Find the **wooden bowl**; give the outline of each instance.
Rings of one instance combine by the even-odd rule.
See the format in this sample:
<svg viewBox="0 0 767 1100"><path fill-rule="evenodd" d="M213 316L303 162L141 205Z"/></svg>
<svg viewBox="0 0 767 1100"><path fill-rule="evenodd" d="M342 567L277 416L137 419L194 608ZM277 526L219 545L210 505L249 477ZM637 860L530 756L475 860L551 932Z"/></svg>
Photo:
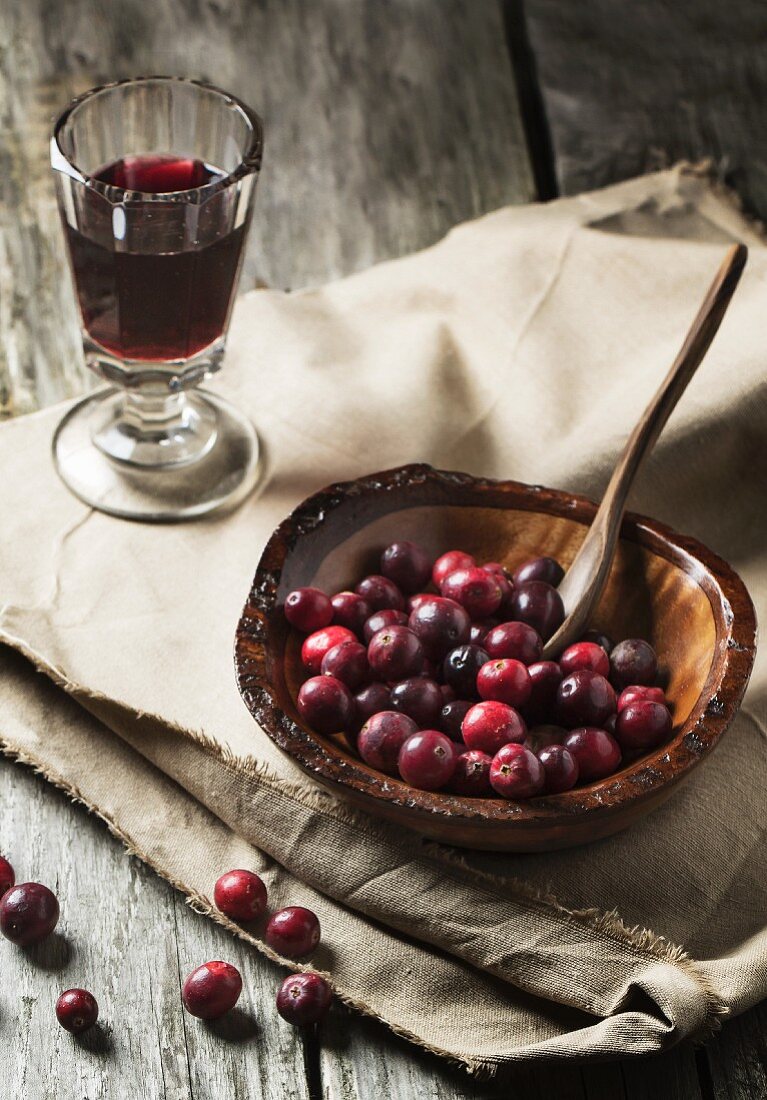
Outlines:
<svg viewBox="0 0 767 1100"><path fill-rule="evenodd" d="M626 515L612 574L592 625L619 639L636 635L650 640L656 650L676 725L669 742L608 778L561 794L517 802L418 791L367 766L346 747L343 737L322 737L302 723L294 703L302 680L300 640L283 619L282 604L290 589L314 584L331 593L351 587L366 573L377 572L380 551L394 539L411 538L436 555L456 546L485 561L497 560L512 568L532 555L551 554L568 567L597 508L588 498L513 482L499 482L412 465L332 486L307 499L277 528L264 550L236 635L235 660L239 688L248 708L265 733L315 780L358 808L442 842L485 850L536 851L567 847L604 837L624 828L660 804L716 744L737 712L755 657L755 612L744 584L728 565L697 541L678 535L658 522L636 515Z"/></svg>

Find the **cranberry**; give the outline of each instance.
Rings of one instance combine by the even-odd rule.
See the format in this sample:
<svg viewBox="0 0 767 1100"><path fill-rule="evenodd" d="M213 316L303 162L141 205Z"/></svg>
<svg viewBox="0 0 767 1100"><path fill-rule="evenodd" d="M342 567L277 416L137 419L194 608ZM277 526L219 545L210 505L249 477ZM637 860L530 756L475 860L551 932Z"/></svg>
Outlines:
<svg viewBox="0 0 767 1100"><path fill-rule="evenodd" d="M431 577L432 559L422 547L410 541L395 542L385 549L381 558L381 573L395 584L405 593L416 593L426 585Z"/></svg>
<svg viewBox="0 0 767 1100"><path fill-rule="evenodd" d="M457 794L468 796L483 797L491 793L489 774L492 758L487 754L478 750L468 750L459 754L456 760L455 769L450 784L450 789Z"/></svg>
<svg viewBox="0 0 767 1100"><path fill-rule="evenodd" d="M364 640L369 643L373 636L380 630L390 626L408 626L408 617L404 612L392 609L385 609L385 610L374 613L365 622L363 629Z"/></svg>
<svg viewBox="0 0 767 1100"><path fill-rule="evenodd" d="M672 728L672 720L668 708L663 704L647 699L639 699L625 705L618 715L616 725L615 738L623 749L645 751L658 745L668 737Z"/></svg>
<svg viewBox="0 0 767 1100"><path fill-rule="evenodd" d="M296 1026L307 1026L317 1023L326 1016L332 1002L333 996L330 985L320 975L312 973L301 973L288 976L281 984L277 992L276 1004L279 1015L289 1023Z"/></svg>
<svg viewBox="0 0 767 1100"><path fill-rule="evenodd" d="M439 684L443 707L447 704L456 700L456 694L453 688L447 684Z"/></svg>
<svg viewBox="0 0 767 1100"><path fill-rule="evenodd" d="M321 674L337 678L353 691L363 686L370 679L370 672L366 647L355 641L347 641L335 646L326 652L321 664Z"/></svg>
<svg viewBox="0 0 767 1100"><path fill-rule="evenodd" d="M337 678L327 675L309 678L300 688L297 700L298 711L303 719L318 733L327 734L341 732L353 724L355 713L354 701L348 687Z"/></svg>
<svg viewBox="0 0 767 1100"><path fill-rule="evenodd" d="M303 587L290 592L285 600L284 613L287 620L293 627L307 634L323 629L331 623L333 616L333 608L330 600L326 594L317 588L309 587Z"/></svg>
<svg viewBox="0 0 767 1100"><path fill-rule="evenodd" d="M333 624L344 627L350 630L358 637L362 636L365 623L373 613L369 604L362 597L351 591L343 591L330 598L333 609Z"/></svg>
<svg viewBox="0 0 767 1100"><path fill-rule="evenodd" d="M408 615L424 602L434 598L433 593L423 592L408 597L406 607Z"/></svg>
<svg viewBox="0 0 767 1100"><path fill-rule="evenodd" d="M602 728L603 728L614 737L617 723L617 714L612 714L604 721Z"/></svg>
<svg viewBox="0 0 767 1100"><path fill-rule="evenodd" d="M458 696L464 698L477 697L477 677L480 670L489 659L488 655L485 650L478 646L467 644L451 650L444 659L442 669L445 682L452 687Z"/></svg>
<svg viewBox="0 0 767 1100"><path fill-rule="evenodd" d="M618 698L617 705L617 712L619 713L630 703L642 700L647 700L664 705L667 705L665 694L662 688L658 687L641 685L632 685L623 689Z"/></svg>
<svg viewBox="0 0 767 1100"><path fill-rule="evenodd" d="M558 794L571 789L577 783L579 774L578 764L572 753L562 745L555 744L540 749L537 755L543 767L545 774L545 787L546 793Z"/></svg>
<svg viewBox="0 0 767 1100"><path fill-rule="evenodd" d="M605 678L609 677L610 667L609 658L605 650L600 646L591 642L586 641L576 643L568 647L560 656L559 664L564 676L573 672L585 669L596 672Z"/></svg>
<svg viewBox="0 0 767 1100"><path fill-rule="evenodd" d="M515 569L513 573L513 581L516 587L534 580L544 582L554 587L558 586L564 576L564 569L554 558L543 556L526 561Z"/></svg>
<svg viewBox="0 0 767 1100"><path fill-rule="evenodd" d="M433 680L439 683L441 679L440 668L437 662L431 660L425 657L423 661L422 668L419 676Z"/></svg>
<svg viewBox="0 0 767 1100"><path fill-rule="evenodd" d="M395 775L397 771L397 762L400 749L405 741L417 731L417 725L410 717L396 711L390 710L375 714L364 724L359 734L357 747L361 757L368 765L388 774Z"/></svg>
<svg viewBox="0 0 767 1100"><path fill-rule="evenodd" d="M493 755L504 745L510 742L522 742L526 736L527 730L525 723L516 710L506 704L496 701L484 701L473 706L467 713L462 724L463 740L469 749L478 749Z"/></svg>
<svg viewBox="0 0 767 1100"><path fill-rule="evenodd" d="M429 597L410 613L409 626L422 642L426 654L430 659L441 660L449 650L468 642L471 626L471 620L466 610L454 601L441 597Z"/></svg>
<svg viewBox="0 0 767 1100"><path fill-rule="evenodd" d="M498 750L491 763L489 774L490 784L495 792L505 798L518 800L532 797L544 790L545 774L542 764L534 754L522 744L511 743L503 746Z"/></svg>
<svg viewBox="0 0 767 1100"><path fill-rule="evenodd" d="M256 920L264 913L267 903L267 893L266 886L258 875L248 870L236 869L227 872L216 881L214 889L214 903L220 911L235 922L246 922Z"/></svg>
<svg viewBox="0 0 767 1100"><path fill-rule="evenodd" d="M447 575L440 587L441 595L462 605L473 619L485 618L494 614L500 606L503 598L503 592L497 575L478 567L458 570Z"/></svg>
<svg viewBox="0 0 767 1100"><path fill-rule="evenodd" d="M217 960L205 963L195 969L187 977L182 988L182 1000L187 1011L195 1017L206 1020L217 1019L233 1008L239 998L242 988L242 979L238 970L229 963Z"/></svg>
<svg viewBox="0 0 767 1100"><path fill-rule="evenodd" d="M470 644L482 645L489 632L495 628L498 624L497 620L492 618L478 621L471 624L469 640Z"/></svg>
<svg viewBox="0 0 767 1100"><path fill-rule="evenodd" d="M405 607L405 599L398 586L386 577L378 575L372 575L365 578L356 585L355 592L362 597L370 606L374 612L389 609L403 611Z"/></svg>
<svg viewBox="0 0 767 1100"><path fill-rule="evenodd" d="M555 588L543 581L533 580L520 585L513 592L511 607L512 617L516 620L524 622L533 627L544 640L548 640L564 621L564 606L561 597Z"/></svg>
<svg viewBox="0 0 767 1100"><path fill-rule="evenodd" d="M438 723L439 729L455 742L463 741L462 730L462 723L467 713L476 704L466 700L453 700L443 706Z"/></svg>
<svg viewBox="0 0 767 1100"><path fill-rule="evenodd" d="M581 726L602 726L603 722L616 711L616 698L614 690L606 679L597 673L589 670L581 670L571 674L563 679L557 691L557 712L560 723L570 729Z"/></svg>
<svg viewBox="0 0 767 1100"><path fill-rule="evenodd" d="M440 556L434 564L432 571L432 579L435 586L439 589L442 583L449 574L458 570L473 568L477 563L471 555L458 550L452 550Z"/></svg>
<svg viewBox="0 0 767 1100"><path fill-rule="evenodd" d="M543 724L532 727L525 738L525 745L538 755L542 749L555 745L562 744L569 732L561 726Z"/></svg>
<svg viewBox="0 0 767 1100"><path fill-rule="evenodd" d="M389 688L384 684L376 681L366 686L355 694L355 704L356 716L358 723L362 724L375 714L384 711L391 710L391 698Z"/></svg>
<svg viewBox="0 0 767 1100"><path fill-rule="evenodd" d="M505 569L500 563L492 562L481 566L486 572L490 572L496 579L501 589L502 598L500 607L502 609L509 608L514 586Z"/></svg>
<svg viewBox="0 0 767 1100"><path fill-rule="evenodd" d="M320 673L322 660L327 652L335 646L345 641L357 641L356 637L351 630L340 626L331 626L310 634L303 642L301 653L302 662L309 672L316 676Z"/></svg>
<svg viewBox="0 0 767 1100"><path fill-rule="evenodd" d="M0 856L0 899L5 894L7 890L15 884L15 874L12 865L4 858Z"/></svg>
<svg viewBox="0 0 767 1100"><path fill-rule="evenodd" d="M391 708L404 714L413 719L419 729L432 728L437 724L443 705L442 694L439 685L431 678L415 677L400 682L391 689Z"/></svg>
<svg viewBox="0 0 767 1100"><path fill-rule="evenodd" d="M488 654L493 658L508 658L520 661L527 666L540 661L542 651L542 641L536 630L525 622L507 622L497 626L488 633L485 644Z"/></svg>
<svg viewBox="0 0 767 1100"><path fill-rule="evenodd" d="M80 988L73 988L62 993L56 1002L55 1011L58 1021L63 1028L73 1034L79 1034L91 1027L96 1023L98 1016L98 1004L94 996L87 990Z"/></svg>
<svg viewBox="0 0 767 1100"><path fill-rule="evenodd" d="M269 920L265 930L265 940L274 951L286 958L295 959L305 956L314 950L319 942L321 933L320 923L316 915L309 909L298 906L290 906L275 912Z"/></svg>
<svg viewBox="0 0 767 1100"><path fill-rule="evenodd" d="M526 713L533 719L539 721L544 720L553 715L556 709L557 692L562 680L562 673L558 663L550 661L539 661L528 666L528 672L531 682L531 693L526 708Z"/></svg>
<svg viewBox="0 0 767 1100"><path fill-rule="evenodd" d="M614 647L614 643L609 636L595 629L588 629L581 640L587 641L601 646L605 651L609 655Z"/></svg>
<svg viewBox="0 0 767 1100"><path fill-rule="evenodd" d="M604 729L592 727L582 727L572 731L565 740L564 744L577 762L580 781L587 781L603 778L614 772L621 762L621 750L616 740Z"/></svg>
<svg viewBox="0 0 767 1100"><path fill-rule="evenodd" d="M46 938L55 928L59 918L59 905L56 897L45 885L32 882L15 885L7 890L0 901L0 932L13 943L23 947L36 943Z"/></svg>
<svg viewBox="0 0 767 1100"><path fill-rule="evenodd" d="M516 708L522 708L530 697L532 686L531 679L527 669L520 661L509 659L492 660L482 666L477 676L477 689L481 699L498 701Z"/></svg>
<svg viewBox="0 0 767 1100"><path fill-rule="evenodd" d="M424 730L415 733L406 740L400 750L398 761L399 772L403 780L410 785L422 790L438 790L449 781L455 769L457 758L450 740L438 730Z"/></svg>
<svg viewBox="0 0 767 1100"><path fill-rule="evenodd" d="M657 659L653 648L642 639L628 639L615 646L610 656L611 680L614 686L619 690L631 685L652 685L657 677Z"/></svg>
<svg viewBox="0 0 767 1100"><path fill-rule="evenodd" d="M391 626L378 631L371 640L368 647L368 660L372 671L379 678L387 682L398 681L418 674L422 668L424 656L423 646L414 632L405 626Z"/></svg>

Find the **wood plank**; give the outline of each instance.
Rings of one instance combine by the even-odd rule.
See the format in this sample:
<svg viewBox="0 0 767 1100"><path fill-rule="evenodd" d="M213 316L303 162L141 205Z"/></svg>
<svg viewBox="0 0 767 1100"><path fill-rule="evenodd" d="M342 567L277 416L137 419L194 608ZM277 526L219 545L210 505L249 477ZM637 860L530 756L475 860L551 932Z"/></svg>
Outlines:
<svg viewBox="0 0 767 1100"><path fill-rule="evenodd" d="M703 1100L763 1100L767 1095L767 1002L763 1002L749 1012L726 1023L719 1035L714 1037L699 1053L700 1080L703 1086Z"/></svg>
<svg viewBox="0 0 767 1100"><path fill-rule="evenodd" d="M695 1051L691 1044L685 1043L663 1054L636 1060L624 1060L621 1065L626 1100L657 1100L661 1097L665 1100L707 1100L702 1096L698 1078Z"/></svg>

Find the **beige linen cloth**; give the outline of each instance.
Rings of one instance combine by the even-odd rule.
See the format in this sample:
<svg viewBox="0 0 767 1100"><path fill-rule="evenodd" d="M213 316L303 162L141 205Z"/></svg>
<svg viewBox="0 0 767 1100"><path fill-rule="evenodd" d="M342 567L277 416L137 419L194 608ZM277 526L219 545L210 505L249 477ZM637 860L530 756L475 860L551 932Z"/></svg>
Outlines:
<svg viewBox="0 0 767 1100"><path fill-rule="evenodd" d="M267 446L269 469L264 490L232 515L163 528L122 522L91 511L66 492L51 466L50 441L61 407L8 423L0 431L0 496L2 572L0 726L3 747L97 810L132 850L207 910L215 878L230 866L254 866L265 876L273 904L304 903L319 912L325 936L314 965L329 974L340 996L414 1041L487 1077L508 1063L545 1058L606 1058L657 1051L751 1006L767 993L767 890L765 873L767 662L759 657L743 710L715 753L665 806L623 834L584 848L546 855L456 854L347 810L313 788L256 727L238 696L231 663L234 631L262 546L277 522L305 496L328 482L411 461L600 494L624 438L665 372L732 236L753 246L746 274L709 356L673 416L634 494L633 506L703 540L740 570L762 615L767 611L767 253L757 233L700 173L681 168L549 205L507 208L456 229L434 248L316 290L250 293L237 304L225 372L213 384L253 417Z"/></svg>

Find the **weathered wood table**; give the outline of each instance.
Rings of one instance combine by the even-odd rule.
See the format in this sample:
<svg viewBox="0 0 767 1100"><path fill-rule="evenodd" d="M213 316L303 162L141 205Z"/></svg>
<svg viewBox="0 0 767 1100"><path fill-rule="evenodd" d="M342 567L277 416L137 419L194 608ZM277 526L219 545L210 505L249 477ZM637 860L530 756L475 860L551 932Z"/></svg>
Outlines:
<svg viewBox="0 0 767 1100"><path fill-rule="evenodd" d="M431 243L454 224L501 205L596 186L678 157L713 157L738 185L751 212L767 212L767 168L762 111L767 78L763 55L766 16L758 2L739 3L737 19L711 0L676 6L656 0L633 6L607 0L578 6L554 0L438 0L125 0L110 5L96 0L0 0L0 416L21 414L81 391L92 383L84 371L47 161L50 116L74 94L107 79L153 71L199 76L229 87L264 113L267 151L243 290L261 280L277 288L318 283ZM0 1067L10 1095L29 1098L250 1098L352 1100L509 1096L509 1086L483 1087L401 1042L370 1021L337 1011L320 1038L303 1038L280 1022L273 1009L275 967L189 908L178 893L122 850L103 824L28 771L3 759L0 763L0 849L17 854L57 891L64 909L74 899L90 918L89 930L24 953L0 949ZM683 1046L661 1057L604 1066L543 1067L520 1073L512 1094L527 1097L698 1100L756 1100L767 1095L767 1011L761 1007L732 1022L704 1049ZM188 1026L179 999L181 979L192 965L211 957L228 957L243 973L254 1009L208 1029ZM112 1010L99 1033L74 1041L54 1023L52 1007L59 991L75 982L103 990L105 1003L144 1006L125 1017Z"/></svg>

